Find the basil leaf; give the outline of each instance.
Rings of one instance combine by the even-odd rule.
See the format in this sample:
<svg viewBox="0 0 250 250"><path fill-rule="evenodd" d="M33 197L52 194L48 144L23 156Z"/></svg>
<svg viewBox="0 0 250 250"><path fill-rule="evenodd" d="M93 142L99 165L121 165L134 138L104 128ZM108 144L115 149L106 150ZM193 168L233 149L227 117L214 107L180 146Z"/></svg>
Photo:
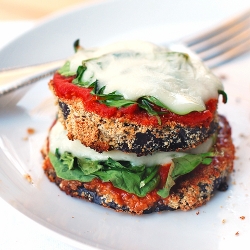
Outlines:
<svg viewBox="0 0 250 250"><path fill-rule="evenodd" d="M80 170L81 168L81 170L85 176L86 175L94 174L94 173L102 168L102 166L103 165L99 164L99 161L95 161L85 158L77 158L77 163Z"/></svg>
<svg viewBox="0 0 250 250"><path fill-rule="evenodd" d="M104 91L106 87L107 86L103 86L102 88L98 90L97 94L100 95L104 95Z"/></svg>
<svg viewBox="0 0 250 250"><path fill-rule="evenodd" d="M105 166L109 167L107 168L112 168L125 169L131 167L132 167L130 163L131 162L125 162L127 163L126 166L120 162L116 161L109 157L107 161L105 161Z"/></svg>
<svg viewBox="0 0 250 250"><path fill-rule="evenodd" d="M226 95L225 91L221 90L218 90L218 94L220 95L221 93L222 97L223 103L227 103L228 98L227 97L227 93Z"/></svg>
<svg viewBox="0 0 250 250"><path fill-rule="evenodd" d="M189 59L189 55L186 53L174 51L170 51L166 52L167 57L170 59L171 59L171 56L176 56L177 54L179 58L180 57L186 60L187 62Z"/></svg>
<svg viewBox="0 0 250 250"><path fill-rule="evenodd" d="M122 164L116 161L111 158L109 158L105 163L106 166L108 166L108 170L105 170L101 172L95 173L104 181L111 181L114 186L130 193L133 193L140 197L144 197L149 192L156 188L160 180L160 177L158 173L159 166L147 167L143 165L139 166L132 166L130 163L126 162Z"/></svg>
<svg viewBox="0 0 250 250"><path fill-rule="evenodd" d="M180 176L186 174L190 172L201 163L207 163L207 165L211 163L212 161L211 157L214 157L214 153L212 152L208 152L210 153L204 153L195 155L191 154L188 154L182 157L179 157L175 158L172 160L175 166L173 171L171 174L174 179L176 179Z"/></svg>
<svg viewBox="0 0 250 250"><path fill-rule="evenodd" d="M84 82L82 81L82 77L87 68L86 65L83 65L79 66L77 70L76 77L76 78L71 82L80 86L88 87L89 83L88 82Z"/></svg>
<svg viewBox="0 0 250 250"><path fill-rule="evenodd" d="M90 87L93 87L93 90L90 92L101 98L100 99L99 102L103 103L108 106L117 107L117 108L129 106L136 103L135 101L127 100L120 94L115 91L108 94L104 94L105 86L101 87L103 88L98 89L98 82L96 81L95 83L90 85Z"/></svg>
<svg viewBox="0 0 250 250"><path fill-rule="evenodd" d="M157 111L158 116L159 114L163 114L167 112L167 109L168 110L177 114L181 115L185 115L186 113L179 112L175 112L170 108L168 107L164 104L158 99L152 96L144 96L140 98L144 100L145 100L157 106L165 109L166 110L165 112L163 111Z"/></svg>
<svg viewBox="0 0 250 250"><path fill-rule="evenodd" d="M58 73L62 74L61 75L66 77L75 75L76 73L72 71L70 71L70 62L68 61L66 61L64 65L58 70Z"/></svg>
<svg viewBox="0 0 250 250"><path fill-rule="evenodd" d="M107 105L108 106L120 108L121 107L126 107L136 103L136 102L128 100L108 100L102 101L103 100L99 101Z"/></svg>
<svg viewBox="0 0 250 250"><path fill-rule="evenodd" d="M147 100L147 101L156 105L163 108L168 109L168 107L167 107L161 102L156 98L152 96L144 96L140 98L144 99L142 100Z"/></svg>
<svg viewBox="0 0 250 250"><path fill-rule="evenodd" d="M175 185L174 179L172 178L171 173L172 172L174 168L174 164L173 163L170 167L167 179L166 178L166 182L163 188L157 191L157 194L161 196L163 198L165 198L169 196L170 191L171 187Z"/></svg>
<svg viewBox="0 0 250 250"><path fill-rule="evenodd" d="M95 94L100 97L101 97L101 100L104 101L109 100L114 101L118 100L117 101L123 100L127 101L129 100L125 100L123 96L115 92L112 92L108 94L103 94L104 88L102 88ZM101 94L100 92L101 90Z"/></svg>
<svg viewBox="0 0 250 250"><path fill-rule="evenodd" d="M159 125L161 125L161 120L159 116L157 111L155 111L147 100L142 98L140 102L139 104L138 102L139 107L146 110L149 115L156 116L156 117L158 121Z"/></svg>
<svg viewBox="0 0 250 250"><path fill-rule="evenodd" d="M119 167L117 168L119 169L112 168L108 170L104 170L102 171L96 172L96 175L105 182L110 181L116 187L123 190L128 192L129 193L133 193L140 197L144 197L149 192L156 188L160 180L160 176L158 174L158 167L145 167L143 172L141 167L140 169L139 167L139 172L134 172L133 166L131 170L131 171L127 169ZM150 175L150 179L147 181L145 181L145 185L141 187L141 182L145 179L144 176L147 177Z"/></svg>
<svg viewBox="0 0 250 250"><path fill-rule="evenodd" d="M98 91L98 81L97 80L95 81L88 86L87 87L93 88L91 92L92 95L96 95Z"/></svg>
<svg viewBox="0 0 250 250"><path fill-rule="evenodd" d="M70 170L74 168L74 158L71 153L66 152L60 156L60 160L63 164L64 165L68 166L69 171Z"/></svg>
<svg viewBox="0 0 250 250"><path fill-rule="evenodd" d="M128 171L118 171L114 169L110 169L110 170L103 171L99 171L97 174L97 176L105 182L109 182L109 181L116 187L131 193L138 194L136 195L141 196L140 193L140 191L138 187L138 183L140 182L140 178L139 175L137 175Z"/></svg>
<svg viewBox="0 0 250 250"><path fill-rule="evenodd" d="M175 185L175 180L179 177L188 173L195 169L200 163L208 165L212 162L212 158L215 154L213 152L209 152L207 153L198 154L196 155L188 154L184 156L172 159L173 163L170 168L169 171L167 179L165 185L162 189L157 192L161 197L166 198L169 194L170 190L173 185Z"/></svg>
<svg viewBox="0 0 250 250"><path fill-rule="evenodd" d="M141 180L140 184L140 188L144 187L145 186L151 182L156 176L158 173L158 168L155 167L155 168L150 171L151 172L147 171L148 170L150 169L148 168L146 168L146 173L147 172L145 176L147 176L142 180Z"/></svg>
<svg viewBox="0 0 250 250"><path fill-rule="evenodd" d="M77 180L83 182L89 182L95 178L95 176L93 175L84 175L82 171L81 170L77 168L70 170L69 169L67 165L64 165L57 156L49 152L49 157L50 161L54 168L58 177L67 180Z"/></svg>
<svg viewBox="0 0 250 250"><path fill-rule="evenodd" d="M80 40L78 39L73 43L74 50L76 53L81 46L80 45Z"/></svg>

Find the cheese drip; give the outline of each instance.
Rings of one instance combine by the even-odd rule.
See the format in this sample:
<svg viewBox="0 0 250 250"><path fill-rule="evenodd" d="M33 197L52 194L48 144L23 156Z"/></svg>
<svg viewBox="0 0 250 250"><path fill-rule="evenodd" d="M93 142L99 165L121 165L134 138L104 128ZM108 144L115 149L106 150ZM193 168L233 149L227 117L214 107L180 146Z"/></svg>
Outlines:
<svg viewBox="0 0 250 250"><path fill-rule="evenodd" d="M50 146L50 151L54 154L58 147L60 153L69 152L76 157L81 158L88 158L92 160L96 160L101 161L107 160L109 157L117 161L130 161L134 166L143 165L148 166L159 165L163 165L171 162L173 158L184 156L184 155L188 153L181 152L156 152L151 155L144 156L138 157L133 153L125 153L121 151L116 150L100 153L99 153L92 149L83 145L79 140L69 140L67 136L67 132L58 120L51 130L49 138ZM211 147L213 142L212 137L206 141L206 142L194 149L187 151L191 154L195 154L208 152Z"/></svg>
<svg viewBox="0 0 250 250"><path fill-rule="evenodd" d="M168 48L157 46L148 42L136 41L129 41L112 44L102 48L92 49L79 49L75 55L69 59L71 72L76 72L78 67L84 63L87 68L82 77L82 81L91 83L97 80L100 88L105 86L104 94L107 94L116 91L124 96L125 99L136 101L143 96L153 96L159 100L170 110L178 114L183 115L195 111L201 111L205 110L205 102L212 98L218 98L218 90L224 90L221 82L195 55L172 51Z"/></svg>

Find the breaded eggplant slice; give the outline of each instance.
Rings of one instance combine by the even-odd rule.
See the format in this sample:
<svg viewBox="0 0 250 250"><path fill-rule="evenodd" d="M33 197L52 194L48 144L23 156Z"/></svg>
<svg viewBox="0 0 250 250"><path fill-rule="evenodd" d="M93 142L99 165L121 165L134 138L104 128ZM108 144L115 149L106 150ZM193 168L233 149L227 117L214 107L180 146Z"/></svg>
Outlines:
<svg viewBox="0 0 250 250"><path fill-rule="evenodd" d="M44 170L50 181L55 182L60 188L64 192L69 195L96 203L105 207L111 208L119 212L126 212L134 214L144 214L166 210L170 210L170 211L179 209L185 211L197 208L209 201L216 190L225 190L227 186L226 182L229 174L233 171L233 163L235 155L235 149L232 142L230 126L225 117L219 116L219 127L217 140L214 146L214 149L217 154L210 165L205 165L201 164L192 172L183 176L176 180L176 185L171 189L170 194L167 198L162 198L156 194L157 189L153 191L141 198L133 194L130 194L113 187L111 183L107 182L105 183L97 179L95 179L88 183L84 183L77 181L68 181L57 177L54 169L47 156L48 147L43 148L43 154L45 158L43 166Z"/></svg>
<svg viewBox="0 0 250 250"><path fill-rule="evenodd" d="M138 156L147 155L157 151L175 151L189 149L193 148L207 140L218 128L217 114L215 114L213 119L208 126L197 125L193 127L177 122L169 122L165 124L157 126L149 126L125 119L126 118L105 118L93 112L89 112L85 111L84 106L80 99L68 100L58 99L59 109L59 114L58 116L60 121L68 132L68 138L71 140L80 140L82 144L99 152L114 150L119 150L130 153L136 153Z"/></svg>

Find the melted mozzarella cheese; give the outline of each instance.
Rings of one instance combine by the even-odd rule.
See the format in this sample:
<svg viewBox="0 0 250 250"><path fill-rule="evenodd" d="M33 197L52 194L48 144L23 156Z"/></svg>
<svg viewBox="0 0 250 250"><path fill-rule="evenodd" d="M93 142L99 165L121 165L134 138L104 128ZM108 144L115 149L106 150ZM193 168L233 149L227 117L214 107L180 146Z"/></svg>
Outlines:
<svg viewBox="0 0 250 250"><path fill-rule="evenodd" d="M130 161L134 166L143 165L148 166L159 165L163 165L171 162L173 158L180 157L187 153L181 152L156 152L151 155L144 156L138 157L133 153L126 153L116 150L107 152L99 153L92 149L83 145L79 140L70 141L67 136L67 131L65 130L60 122L57 122L51 130L49 138L50 146L50 151L54 154L58 147L60 153L69 152L73 155L79 158L88 158L94 160L100 160L98 161L107 160L110 156L113 160L120 161ZM206 152L211 148L212 144L212 139L207 141L195 149L189 151L189 153L202 153Z"/></svg>
<svg viewBox="0 0 250 250"><path fill-rule="evenodd" d="M204 111L206 101L212 98L218 98L218 89L223 90L223 87L219 79L194 55L172 51L168 48L157 46L148 42L134 41L128 41L126 42L120 42L97 49L79 49L75 55L69 59L70 65L70 71L76 72L78 67L83 64L88 68L84 73L82 80L91 83L97 80L100 88L105 86L104 94L107 94L116 91L123 95L125 99L136 101L143 96L152 96L158 99L170 110L178 114L186 114L193 111Z"/></svg>

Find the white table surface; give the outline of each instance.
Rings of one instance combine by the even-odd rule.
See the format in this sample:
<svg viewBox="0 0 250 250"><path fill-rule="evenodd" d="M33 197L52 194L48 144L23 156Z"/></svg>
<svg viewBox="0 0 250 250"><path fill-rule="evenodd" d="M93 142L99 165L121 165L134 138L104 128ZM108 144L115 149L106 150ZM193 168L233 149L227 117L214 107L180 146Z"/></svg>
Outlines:
<svg viewBox="0 0 250 250"><path fill-rule="evenodd" d="M16 210L0 198L0 249L7 250L18 250L22 249L29 250L35 250L39 249L44 250L44 249L49 250L51 249L56 250L73 250L78 249L64 243L61 238L53 233L47 229L39 225ZM29 21L0 21L0 34L4 34L4 36L1 36L0 43L0 49L2 48L11 41L30 29L35 25L35 22ZM94 248L86 246L85 250L89 250Z"/></svg>

